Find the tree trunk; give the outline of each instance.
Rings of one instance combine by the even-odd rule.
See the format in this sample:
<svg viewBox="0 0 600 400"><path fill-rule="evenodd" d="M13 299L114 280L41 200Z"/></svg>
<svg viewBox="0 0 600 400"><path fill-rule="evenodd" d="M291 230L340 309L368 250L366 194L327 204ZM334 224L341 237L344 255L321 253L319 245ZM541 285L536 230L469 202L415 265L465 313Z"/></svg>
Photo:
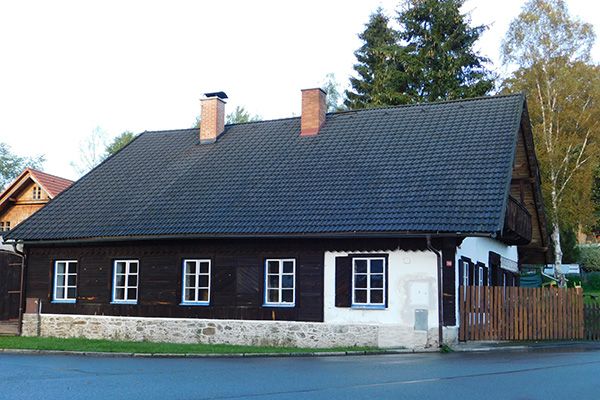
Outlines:
<svg viewBox="0 0 600 400"><path fill-rule="evenodd" d="M554 266L554 275L559 283L559 287L566 287L566 281L565 276L562 272L561 264L562 266L562 255L563 255L560 242L560 232L558 223L554 221L553 226L553 231L551 237L553 242L554 248L555 265Z"/></svg>

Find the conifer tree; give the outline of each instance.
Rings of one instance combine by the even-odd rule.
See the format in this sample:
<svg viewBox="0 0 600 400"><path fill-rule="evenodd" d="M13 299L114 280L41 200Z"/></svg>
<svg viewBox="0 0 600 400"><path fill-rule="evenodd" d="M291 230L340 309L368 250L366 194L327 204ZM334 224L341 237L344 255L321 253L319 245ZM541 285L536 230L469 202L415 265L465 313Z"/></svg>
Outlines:
<svg viewBox="0 0 600 400"><path fill-rule="evenodd" d="M411 102L421 102L457 99L482 96L490 92L494 87L494 80L492 74L484 65L490 60L479 55L473 48L486 26L471 27L468 16L459 11L465 0L406 0L403 7L398 13L397 19L400 25L399 37L404 48L402 62L407 76L402 80L408 82L408 92Z"/></svg>
<svg viewBox="0 0 600 400"><path fill-rule="evenodd" d="M358 62L353 66L357 76L350 78L351 89L346 91L346 99L344 103L349 109L355 109L403 103L404 94L400 84L400 78L398 77L401 67L396 61L399 55L400 48L397 43L397 34L390 26L389 18L384 14L382 9L378 8L370 17L365 29L359 36L364 43L355 53Z"/></svg>

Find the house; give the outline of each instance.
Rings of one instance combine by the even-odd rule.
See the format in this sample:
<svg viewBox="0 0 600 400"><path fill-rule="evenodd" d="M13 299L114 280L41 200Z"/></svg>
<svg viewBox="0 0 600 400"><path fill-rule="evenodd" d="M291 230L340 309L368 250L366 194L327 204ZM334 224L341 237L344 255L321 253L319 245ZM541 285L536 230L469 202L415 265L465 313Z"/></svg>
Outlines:
<svg viewBox="0 0 600 400"><path fill-rule="evenodd" d="M302 90L302 117L229 125L224 124L225 93L210 93L202 100L200 129L146 132L86 175L54 201L8 234L9 241L23 247L27 260L25 286L27 305L22 327L25 335L187 342L285 345L320 347L348 345L421 348L456 340L458 323L457 297L460 285L517 285L520 264L546 262L547 240L538 169L525 99L521 94L333 113L326 113L325 93L320 89Z"/></svg>
<svg viewBox="0 0 600 400"><path fill-rule="evenodd" d="M73 181L30 168L26 168L4 191L0 193L0 232L7 231L15 227L21 222L40 209L53 198L73 184Z"/></svg>
<svg viewBox="0 0 600 400"><path fill-rule="evenodd" d="M16 331L14 323L18 318L21 299L21 256L14 251L13 246L3 244L3 234L16 226L31 215L36 212L73 183L69 180L27 167L0 195L0 333ZM8 325L4 324L7 321L12 321Z"/></svg>

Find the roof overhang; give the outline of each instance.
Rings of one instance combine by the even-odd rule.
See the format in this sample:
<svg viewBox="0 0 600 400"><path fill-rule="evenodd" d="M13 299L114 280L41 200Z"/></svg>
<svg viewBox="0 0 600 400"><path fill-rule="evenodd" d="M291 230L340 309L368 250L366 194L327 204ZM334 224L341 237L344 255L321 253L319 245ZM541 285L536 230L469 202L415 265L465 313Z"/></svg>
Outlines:
<svg viewBox="0 0 600 400"><path fill-rule="evenodd" d="M405 239L426 238L453 238L476 237L487 237L496 238L496 233L466 232L399 232L336 232L314 233L291 233L283 234L279 233L263 234L187 234L165 235L125 236L54 239L28 240L24 240L9 238L6 241L7 244L44 245L94 243L108 243L134 241L167 240L187 240L200 239L204 240L217 239L329 239L390 238Z"/></svg>

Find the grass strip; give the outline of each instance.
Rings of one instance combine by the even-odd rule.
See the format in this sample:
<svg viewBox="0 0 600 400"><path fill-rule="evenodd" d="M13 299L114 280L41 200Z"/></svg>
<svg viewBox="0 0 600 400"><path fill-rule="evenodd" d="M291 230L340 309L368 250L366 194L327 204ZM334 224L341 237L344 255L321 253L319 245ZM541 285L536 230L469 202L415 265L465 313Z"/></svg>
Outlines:
<svg viewBox="0 0 600 400"><path fill-rule="evenodd" d="M251 353L255 354L268 353L306 353L329 352L378 352L378 349L370 347L344 347L322 348L317 349L311 348L252 346L247 346L216 344L190 344L143 342L121 341L74 338L65 339L61 338L38 337L0 336L0 349L16 349L91 352L106 352L152 354L228 354Z"/></svg>

